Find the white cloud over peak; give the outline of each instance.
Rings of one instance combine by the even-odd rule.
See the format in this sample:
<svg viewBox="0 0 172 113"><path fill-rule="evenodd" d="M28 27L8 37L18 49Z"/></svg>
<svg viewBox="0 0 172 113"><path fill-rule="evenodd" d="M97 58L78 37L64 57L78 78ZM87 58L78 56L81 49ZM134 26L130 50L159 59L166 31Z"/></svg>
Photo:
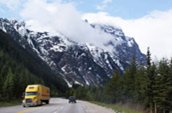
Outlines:
<svg viewBox="0 0 172 113"><path fill-rule="evenodd" d="M115 26L119 26L123 29L124 33L128 36L131 36L135 38L141 49L145 54L148 46L149 47L150 47L152 53L152 57L153 57L157 56L158 58L167 57L169 58L172 57L172 14L172 10L167 10L169 11L154 11L150 13L150 14L140 18L128 20L117 17L110 16L106 13L102 12L96 13L91 13L85 14L84 13L83 18L86 18L89 22L94 23L106 23L111 24Z"/></svg>
<svg viewBox="0 0 172 113"><path fill-rule="evenodd" d="M104 12L92 13L82 14L75 8L75 4L71 2L63 2L63 0L55 0L56 2L52 0L0 0L0 4L3 5L11 10L16 10L16 7L20 12L21 18L25 20L28 24L32 25L32 29L39 31L43 31L60 32L71 38L71 39L76 41L86 43L84 42L92 43L102 48L104 42L105 43L113 37L108 36L103 33L101 33L92 28L86 23L81 20L81 18L87 19L90 23L97 23L110 24L116 26L120 26L126 35L129 36L134 37L136 41L140 47L145 54L148 46L150 47L153 57L156 56L159 58L166 57L172 57L172 9L167 11L154 11L149 14L139 18L127 20L120 17L116 17L108 15L108 13ZM103 11L105 10L108 4L112 2L112 0L103 0L97 7L98 10Z"/></svg>
<svg viewBox="0 0 172 113"><path fill-rule="evenodd" d="M21 16L27 23L27 24L31 25L32 29L36 30L37 31L45 31L52 32L54 33L59 32L65 35L73 40L77 42L86 43L91 43L99 47L105 47L104 49L106 48L104 45L104 43L109 42L107 41L114 37L111 37L111 36L99 31L92 28L88 23L84 22L81 18L81 14L77 11L72 3L52 2L48 2L45 0L28 0L28 2L24 5L24 9L21 12Z"/></svg>
<svg viewBox="0 0 172 113"><path fill-rule="evenodd" d="M0 4L2 4L6 6L8 8L12 10L14 10L18 7L22 0L0 0Z"/></svg>

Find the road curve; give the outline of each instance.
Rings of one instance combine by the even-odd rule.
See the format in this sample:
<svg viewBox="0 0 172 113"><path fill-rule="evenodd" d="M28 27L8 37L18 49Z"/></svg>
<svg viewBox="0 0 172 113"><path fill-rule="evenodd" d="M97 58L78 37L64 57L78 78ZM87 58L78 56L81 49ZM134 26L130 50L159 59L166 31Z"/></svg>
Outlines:
<svg viewBox="0 0 172 113"><path fill-rule="evenodd" d="M116 113L113 110L109 109L93 104L89 103L90 102L81 101L77 101L77 103L75 104L70 104L69 105L68 100L59 98L51 98L50 103L51 104L45 105L44 105L36 107L29 107L23 108L21 105L9 107L0 107L0 113Z"/></svg>

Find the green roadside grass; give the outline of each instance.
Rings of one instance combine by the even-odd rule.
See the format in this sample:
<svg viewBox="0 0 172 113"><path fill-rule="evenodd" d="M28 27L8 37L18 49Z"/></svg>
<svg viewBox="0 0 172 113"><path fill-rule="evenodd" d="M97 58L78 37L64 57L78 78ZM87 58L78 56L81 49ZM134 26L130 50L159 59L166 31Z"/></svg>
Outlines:
<svg viewBox="0 0 172 113"><path fill-rule="evenodd" d="M113 109L116 113L143 113L143 111L134 109L135 108L131 108L121 104L109 104L98 102L94 102L96 101L92 102L93 103L104 107Z"/></svg>
<svg viewBox="0 0 172 113"><path fill-rule="evenodd" d="M5 107L17 105L21 105L21 100L12 100L10 101L0 101L0 107Z"/></svg>

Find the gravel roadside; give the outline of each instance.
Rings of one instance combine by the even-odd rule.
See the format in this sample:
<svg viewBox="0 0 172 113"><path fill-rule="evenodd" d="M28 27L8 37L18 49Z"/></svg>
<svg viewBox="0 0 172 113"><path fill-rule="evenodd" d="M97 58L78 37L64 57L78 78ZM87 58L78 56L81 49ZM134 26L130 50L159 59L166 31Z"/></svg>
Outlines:
<svg viewBox="0 0 172 113"><path fill-rule="evenodd" d="M98 105L83 101L79 101L81 104L85 112L86 113L117 113L115 111L109 108L106 108Z"/></svg>

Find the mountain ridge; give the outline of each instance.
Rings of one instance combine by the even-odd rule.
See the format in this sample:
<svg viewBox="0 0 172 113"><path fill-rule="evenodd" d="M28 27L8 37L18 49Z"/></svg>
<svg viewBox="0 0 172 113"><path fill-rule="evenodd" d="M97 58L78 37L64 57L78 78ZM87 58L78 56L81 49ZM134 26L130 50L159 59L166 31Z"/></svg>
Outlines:
<svg viewBox="0 0 172 113"><path fill-rule="evenodd" d="M0 18L0 29L9 34L12 35L15 40L20 43L21 46L26 49L31 49L43 60L49 65L51 69L58 73L61 73L62 77L70 87L75 83L82 85L91 85L98 86L104 84L107 80L111 78L115 70L117 70L123 73L125 69L129 66L133 56L135 56L138 64L144 64L145 60L145 55L141 53L141 52L137 44L133 38L128 37L123 33L122 29L116 28L112 26L106 25L90 24L91 27L112 36L112 40L109 40L108 43L104 44L105 47L111 48L110 51L96 46L94 44L86 43L85 44L74 41L64 35L58 32L57 35L53 35L47 32L35 32L27 28L24 22L10 21L8 19L4 19Z"/></svg>
<svg viewBox="0 0 172 113"><path fill-rule="evenodd" d="M21 91L20 93L22 93L27 85L30 84L37 83L37 84L41 83L52 88L52 91L57 91L60 93L58 94L64 93L67 89L68 88L66 83L64 82L62 78L53 72L48 65L37 56L31 52L25 49L18 44L18 42L14 41L9 34L5 33L1 30L0 31L0 48L1 56L2 58L0 62L1 66L2 69L0 74L2 74L4 81L8 81L7 79L11 77L12 76L8 76L8 72L10 68L12 74L16 77L12 79L15 80L10 82L15 82L13 81L17 82L11 85L18 84L19 84L18 88L22 88L19 90ZM3 58L7 58L5 59L3 61ZM1 87L4 85L5 85L4 83ZM20 94L17 96L22 95ZM12 84L7 84L10 85Z"/></svg>

